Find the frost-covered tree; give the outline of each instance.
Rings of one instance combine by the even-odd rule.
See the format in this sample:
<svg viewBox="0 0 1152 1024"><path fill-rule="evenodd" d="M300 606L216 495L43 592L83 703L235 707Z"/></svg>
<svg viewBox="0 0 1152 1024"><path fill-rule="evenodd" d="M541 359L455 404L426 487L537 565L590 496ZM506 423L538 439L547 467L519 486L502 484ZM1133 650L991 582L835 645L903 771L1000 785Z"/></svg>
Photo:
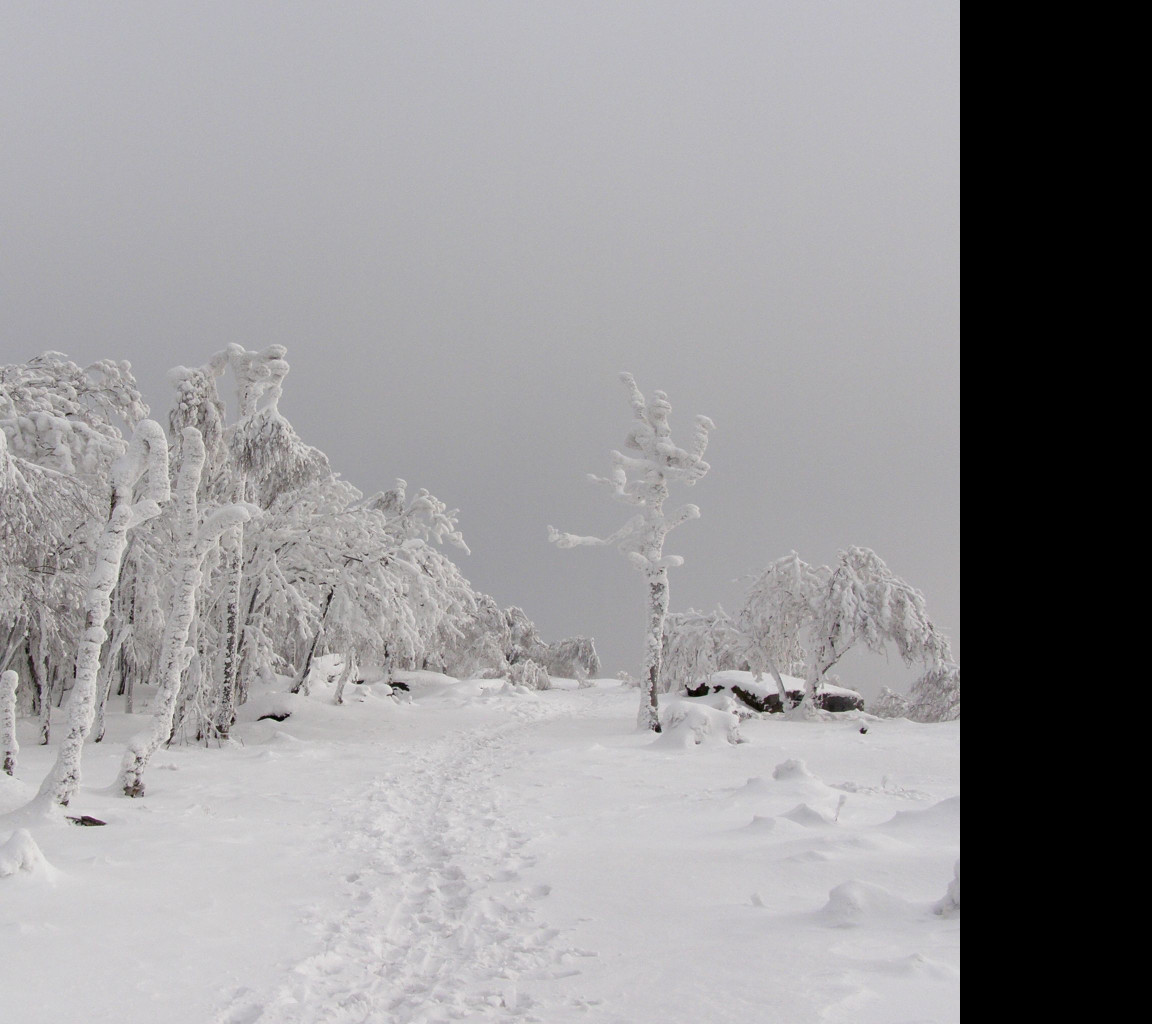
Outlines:
<svg viewBox="0 0 1152 1024"><path fill-rule="evenodd" d="M612 471L607 479L591 475L590 480L607 486L618 500L639 510L622 528L605 539L562 533L549 526L549 539L564 549L581 545L603 545L617 547L646 578L648 593L645 672L641 687L642 700L638 718L639 727L660 732L657 691L659 684L664 620L668 609L668 568L682 564L682 557L663 555L664 540L672 529L700 515L698 507L689 503L667 513L664 508L672 482L694 485L710 468L703 458L714 423L706 416L697 416L691 447L682 449L673 443L669 423L670 405L664 392L655 391L651 403L645 399L631 374L623 373L619 377L628 389L636 422L624 445L634 456L612 451Z"/></svg>
<svg viewBox="0 0 1152 1024"><path fill-rule="evenodd" d="M55 763L41 785L39 794L65 807L78 789L82 748L94 718L101 646L107 637L105 626L111 607L111 595L117 581L130 530L160 515L160 503L170 499L167 441L159 424L151 420L142 420L136 427L127 450L111 466L112 498L109 516L97 545L95 561L85 598L85 623L76 658L75 681L68 705L67 732L61 743ZM143 476L148 481L143 496L136 500L134 489Z"/></svg>
<svg viewBox="0 0 1152 1024"><path fill-rule="evenodd" d="M202 566L209 549L218 542L220 535L238 522L246 522L250 516L247 508L240 505L229 505L215 510L202 521L199 509L198 494L205 458L205 447L199 430L191 426L184 428L176 498L176 529L177 549L173 574L174 582L170 605L159 654L159 683L149 727L131 739L124 756L118 783L125 795L136 797L144 794L142 775L156 749L170 736L182 675L194 652L187 644L195 613L196 595L202 581Z"/></svg>
<svg viewBox="0 0 1152 1024"><path fill-rule="evenodd" d="M0 366L0 424L5 448L0 517L12 526L21 514L25 521L13 527L22 551L14 556L11 547L0 553L0 655L23 672L40 713L41 742L47 742L51 693L71 683L71 666L83 624L83 599L101 519L107 515L110 464L125 450L122 429L132 429L148 413L127 363L104 359L83 368L58 352L47 352L25 363Z"/></svg>
<svg viewBox="0 0 1152 1024"><path fill-rule="evenodd" d="M862 547L851 547L841 552L836 566L812 567L793 554L772 564L753 582L740 622L754 643L754 648L770 667L794 657L799 643L803 642L806 680L805 705L813 708L825 674L850 650L857 646L881 653L892 643L906 665L918 660L935 669L948 659L949 643L928 618L922 594L892 572L872 550Z"/></svg>

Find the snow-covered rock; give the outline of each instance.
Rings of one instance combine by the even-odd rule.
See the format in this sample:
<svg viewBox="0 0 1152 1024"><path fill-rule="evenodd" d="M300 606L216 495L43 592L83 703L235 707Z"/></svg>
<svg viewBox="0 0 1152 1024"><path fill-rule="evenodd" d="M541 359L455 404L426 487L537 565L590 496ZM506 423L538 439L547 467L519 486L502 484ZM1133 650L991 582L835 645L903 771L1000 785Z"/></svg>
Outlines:
<svg viewBox="0 0 1152 1024"><path fill-rule="evenodd" d="M661 746L690 747L703 744L737 744L742 742L739 730L739 718L735 713L684 701L676 701L665 705L661 712L661 735L656 742Z"/></svg>

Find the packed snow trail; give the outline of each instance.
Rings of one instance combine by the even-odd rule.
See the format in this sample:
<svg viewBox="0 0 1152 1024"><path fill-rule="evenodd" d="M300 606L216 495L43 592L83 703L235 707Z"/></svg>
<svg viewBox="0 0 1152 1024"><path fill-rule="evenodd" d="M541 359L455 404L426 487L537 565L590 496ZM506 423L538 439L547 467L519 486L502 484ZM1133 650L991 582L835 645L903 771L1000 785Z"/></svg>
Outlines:
<svg viewBox="0 0 1152 1024"><path fill-rule="evenodd" d="M345 860L359 865L342 879L339 905L318 910L309 925L319 948L286 970L287 980L266 998L249 991L239 992L217 1018L218 1024L426 1024L465 1020L558 1021L572 1006L544 1006L520 988L523 982L545 982L578 974L577 961L593 954L565 946L559 933L539 917L540 903L549 893L549 886L524 884L520 872L534 862L525 848L530 838L509 820L498 791L501 772L516 763L518 742L540 720L573 713L568 701L532 702L517 699L499 702L511 721L468 728L419 745L388 750L387 761L394 774L373 780L359 792L333 804L331 825Z"/></svg>

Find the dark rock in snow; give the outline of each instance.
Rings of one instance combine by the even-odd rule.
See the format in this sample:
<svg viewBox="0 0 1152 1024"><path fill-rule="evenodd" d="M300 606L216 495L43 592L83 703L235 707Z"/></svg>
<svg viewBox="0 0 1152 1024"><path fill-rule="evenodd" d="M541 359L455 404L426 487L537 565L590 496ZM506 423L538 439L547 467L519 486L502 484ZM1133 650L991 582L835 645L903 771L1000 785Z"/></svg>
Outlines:
<svg viewBox="0 0 1152 1024"><path fill-rule="evenodd" d="M106 826L106 822L87 815L76 817L66 815L66 819L74 824L82 826Z"/></svg>
<svg viewBox="0 0 1152 1024"><path fill-rule="evenodd" d="M272 720L278 722L282 722L291 716L291 712L276 712L266 714L259 717L257 721L268 720Z"/></svg>

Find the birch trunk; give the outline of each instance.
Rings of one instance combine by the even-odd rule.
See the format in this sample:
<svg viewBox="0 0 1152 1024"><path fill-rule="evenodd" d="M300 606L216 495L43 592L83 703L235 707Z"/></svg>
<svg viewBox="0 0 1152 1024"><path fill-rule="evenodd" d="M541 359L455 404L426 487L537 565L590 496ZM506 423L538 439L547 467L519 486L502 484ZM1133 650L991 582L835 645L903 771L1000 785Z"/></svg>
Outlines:
<svg viewBox="0 0 1152 1024"><path fill-rule="evenodd" d="M16 692L19 681L19 675L14 670L5 670L0 677L0 745L3 757L2 771L10 776L14 775L19 751L19 745L16 738Z"/></svg>
<svg viewBox="0 0 1152 1024"><path fill-rule="evenodd" d="M238 524L229 529L222 540L224 571L227 577L227 584L224 617L224 641L223 666L219 701L215 718L216 731L222 739L226 739L235 720L235 714L239 657L240 601L243 566L243 526Z"/></svg>
<svg viewBox="0 0 1152 1024"><path fill-rule="evenodd" d="M177 489L177 554L174 572L175 583L161 646L160 678L150 726L130 740L123 759L118 783L124 794L131 797L141 797L145 790L142 775L152 755L171 734L182 676L195 650L187 645L196 609L196 597L203 578L202 565L210 547L222 533L247 519L249 513L235 505L222 509L200 527L197 494L205 460L205 451L200 432L192 426L183 430L183 453Z"/></svg>
<svg viewBox="0 0 1152 1024"><path fill-rule="evenodd" d="M641 703L638 715L638 726L659 733L661 729L658 706L658 685L662 656L663 629L669 601L667 568L662 567L649 575L649 613L645 671L641 689Z"/></svg>
<svg viewBox="0 0 1152 1024"><path fill-rule="evenodd" d="M75 680L67 706L67 730L54 764L40 787L39 794L62 806L67 806L79 787L83 744L91 729L94 718L101 646L107 638L105 627L111 608L111 595L117 581L130 530L160 513L159 501L168 499L167 446L162 428L155 421L144 420L137 427L128 450L112 467L113 487L110 515L97 546L96 558L85 599L85 626L77 651ZM132 504L132 490L145 471L148 476L148 498Z"/></svg>

